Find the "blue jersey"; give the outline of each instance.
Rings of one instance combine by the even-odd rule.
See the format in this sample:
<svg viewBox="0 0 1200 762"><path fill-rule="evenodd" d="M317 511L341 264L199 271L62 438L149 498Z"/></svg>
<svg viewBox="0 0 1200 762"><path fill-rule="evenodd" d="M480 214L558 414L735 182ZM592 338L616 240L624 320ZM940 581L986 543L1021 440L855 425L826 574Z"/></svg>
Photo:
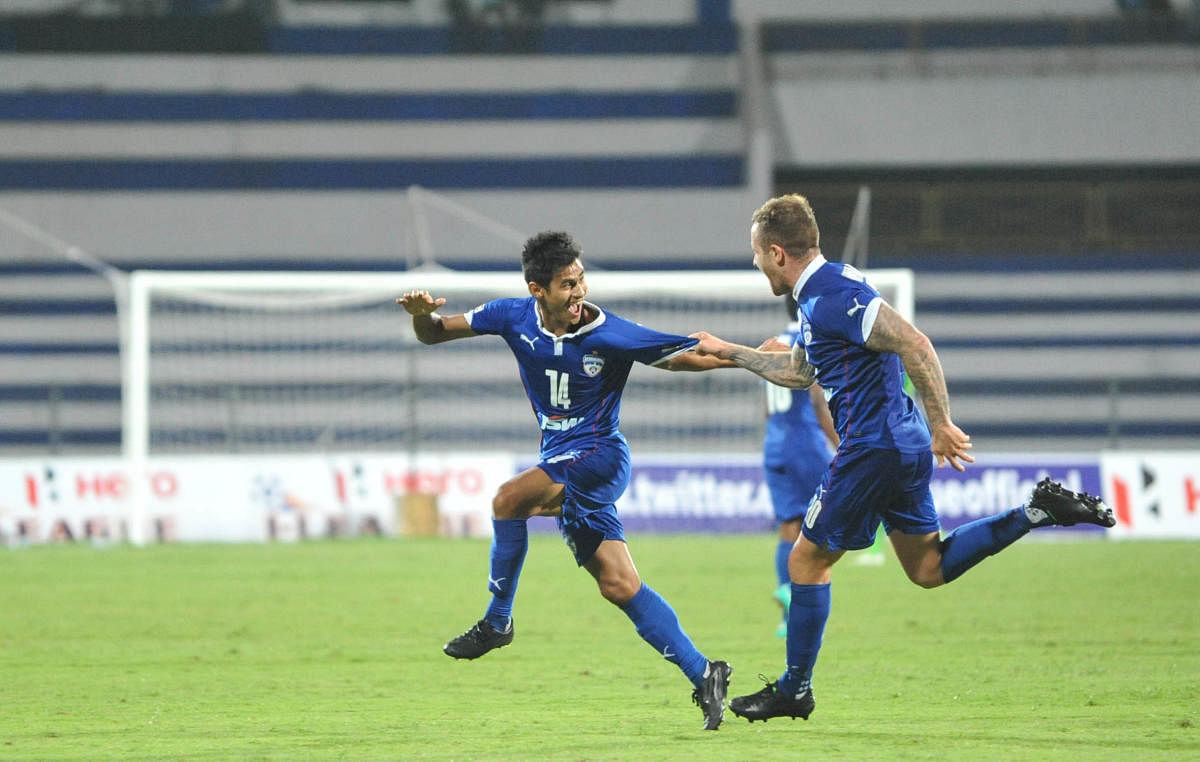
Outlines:
<svg viewBox="0 0 1200 762"><path fill-rule="evenodd" d="M791 460L810 457L818 459L823 467L831 455L828 440L816 417L808 390L785 388L765 381L768 414L763 448L764 464L768 468L781 467ZM778 340L790 346L795 344L799 337L800 325L792 322L786 331L778 336Z"/></svg>
<svg viewBox="0 0 1200 762"><path fill-rule="evenodd" d="M819 255L803 272L794 289L807 359L817 370L817 381L824 390L843 448L858 447L889 449L912 453L928 450L931 442L928 426L911 397L904 392L904 368L897 354L871 351L864 346L883 300L877 290L867 283L863 275L851 266L830 263Z"/></svg>
<svg viewBox="0 0 1200 762"><path fill-rule="evenodd" d="M619 431L620 398L634 361L655 366L696 345L696 339L654 331L585 303L598 316L575 332L557 336L543 329L534 297L500 299L488 302L464 315L475 333L500 335L518 360L520 375L542 433L540 458L545 459L577 449L592 439L611 437L623 438Z"/></svg>

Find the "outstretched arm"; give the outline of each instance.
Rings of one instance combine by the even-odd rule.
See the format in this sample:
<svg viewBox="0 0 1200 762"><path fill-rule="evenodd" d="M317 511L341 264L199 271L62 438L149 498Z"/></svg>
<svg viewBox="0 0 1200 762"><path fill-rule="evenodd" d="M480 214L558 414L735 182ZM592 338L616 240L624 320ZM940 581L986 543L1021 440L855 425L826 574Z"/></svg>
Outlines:
<svg viewBox="0 0 1200 762"><path fill-rule="evenodd" d="M798 344L789 352L764 351L728 342L705 332L699 332L691 335L699 340L694 352L701 355L710 355L719 359L730 361L737 366L751 371L777 385L792 388L808 388L814 383L816 373L814 367L808 363L802 345Z"/></svg>
<svg viewBox="0 0 1200 762"><path fill-rule="evenodd" d="M697 372L720 368L733 368L738 366L731 361L721 359L711 355L702 355L693 349L679 354L655 366L661 368L672 371L690 371Z"/></svg>
<svg viewBox="0 0 1200 762"><path fill-rule="evenodd" d="M975 458L967 452L972 447L969 436L953 423L950 417L948 394L941 364L932 344L927 337L887 304L882 303L865 347L877 352L890 352L898 355L921 397L930 427L932 440L931 449L937 459L939 467L948 461L956 470L964 471L965 467L959 460L972 464Z"/></svg>
<svg viewBox="0 0 1200 762"><path fill-rule="evenodd" d="M412 316L413 328L418 340L425 344L435 344L454 339L478 335L471 327L463 314L444 316L440 315L435 311L447 301L443 298L434 299L426 290L409 291L395 301Z"/></svg>

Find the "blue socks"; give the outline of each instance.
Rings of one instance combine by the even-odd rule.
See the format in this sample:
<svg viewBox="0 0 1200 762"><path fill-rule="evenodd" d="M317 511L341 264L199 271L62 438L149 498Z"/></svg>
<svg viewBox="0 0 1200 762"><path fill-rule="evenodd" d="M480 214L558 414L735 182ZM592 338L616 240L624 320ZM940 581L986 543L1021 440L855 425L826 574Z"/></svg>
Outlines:
<svg viewBox="0 0 1200 762"><path fill-rule="evenodd" d="M697 650L691 640L682 629L675 612L665 599L644 583L638 592L628 601L621 608L635 625L638 634L667 660L677 665L697 688L703 681L708 662L707 658Z"/></svg>
<svg viewBox="0 0 1200 762"><path fill-rule="evenodd" d="M488 589L493 595L484 618L498 631L507 631L519 577L528 548L528 535L526 519L493 519L494 532L491 547Z"/></svg>
<svg viewBox="0 0 1200 762"><path fill-rule="evenodd" d="M790 575L788 567L788 559L794 543L784 540L780 540L777 545L775 556L775 567L777 575L777 585L784 585L790 583Z"/></svg>
<svg viewBox="0 0 1200 762"><path fill-rule="evenodd" d="M805 585L793 583L791 602L788 612L787 647L787 669L779 679L777 690L783 696L797 696L810 689L812 672L822 641L824 628L831 610L831 584ZM1000 551L1030 531L1034 527L1023 506L963 525L946 536L941 543L942 557L941 568L944 581L950 582L987 557Z"/></svg>
<svg viewBox="0 0 1200 762"><path fill-rule="evenodd" d="M683 631L674 610L660 595L644 583L636 595L621 607L634 624L639 635L667 659L678 666L695 686L699 686L703 681L708 662L707 658L697 650L690 639ZM527 522L523 519L493 519L494 532L491 548L488 588L492 598L484 618L498 631L507 630L511 616L514 596L528 546Z"/></svg>
<svg viewBox="0 0 1200 762"><path fill-rule="evenodd" d="M944 582L949 583L986 558L1000 551L1030 531L1033 525L1026 514L1024 507L1018 507L1005 512L983 518L957 528L944 538L941 543L942 556L941 567Z"/></svg>
<svg viewBox="0 0 1200 762"><path fill-rule="evenodd" d="M786 656L787 669L779 679L777 689L780 694L786 696L797 696L809 690L812 673L823 638L823 632L831 610L831 584L805 585L791 583L792 594L788 617Z"/></svg>

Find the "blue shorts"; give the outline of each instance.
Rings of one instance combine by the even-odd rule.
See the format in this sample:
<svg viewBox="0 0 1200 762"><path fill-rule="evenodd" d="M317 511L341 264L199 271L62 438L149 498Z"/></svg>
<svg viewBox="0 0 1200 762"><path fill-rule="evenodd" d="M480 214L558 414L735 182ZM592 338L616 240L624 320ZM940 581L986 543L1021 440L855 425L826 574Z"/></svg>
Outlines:
<svg viewBox="0 0 1200 762"><path fill-rule="evenodd" d="M565 521L561 515L556 521L564 539L579 566L585 564L594 554L604 540L626 541L621 522L614 507L610 506L589 513L570 522Z"/></svg>
<svg viewBox="0 0 1200 762"><path fill-rule="evenodd" d="M564 485L562 512L556 521L578 564L582 565L592 557L601 542L607 539L625 541L623 529L614 505L627 488L631 473L629 452L624 440L607 439L588 443L578 449L540 461L537 465L554 481Z"/></svg>
<svg viewBox="0 0 1200 762"><path fill-rule="evenodd" d="M839 452L830 465L823 480L808 509L802 531L808 540L828 551L865 549L873 544L879 524L883 524L886 533L896 530L906 534L926 534L940 530L930 488L933 458L931 452L904 453L893 450L851 448Z"/></svg>
<svg viewBox="0 0 1200 762"><path fill-rule="evenodd" d="M817 488L820 484L829 462L828 454L813 453L794 457L778 467L765 466L765 481L770 494L772 506L776 520L780 522L796 520L802 518Z"/></svg>

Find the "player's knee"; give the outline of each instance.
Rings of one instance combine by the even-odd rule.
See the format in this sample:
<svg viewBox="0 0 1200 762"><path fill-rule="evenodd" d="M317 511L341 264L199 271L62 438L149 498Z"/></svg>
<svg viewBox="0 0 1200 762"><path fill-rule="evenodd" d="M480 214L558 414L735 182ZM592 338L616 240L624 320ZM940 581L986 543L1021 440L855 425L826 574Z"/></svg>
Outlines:
<svg viewBox="0 0 1200 762"><path fill-rule="evenodd" d="M906 569L907 575L912 582L922 588L927 589L931 589L941 586L944 582L941 572L940 567L936 566L930 568L922 566L923 567L912 569Z"/></svg>
<svg viewBox="0 0 1200 762"><path fill-rule="evenodd" d="M511 485L506 483L497 490L492 502L492 512L494 518L499 519L528 518L529 514L528 507L524 505L524 501L519 491Z"/></svg>
<svg viewBox="0 0 1200 762"><path fill-rule="evenodd" d="M513 503L511 497L502 486L493 497L492 504L492 514L495 519L506 519L511 518Z"/></svg>
<svg viewBox="0 0 1200 762"><path fill-rule="evenodd" d="M629 602L637 593L641 586L641 579L635 576L631 578L623 576L601 579L597 580L600 593L605 599L617 606L622 606Z"/></svg>
<svg viewBox="0 0 1200 762"><path fill-rule="evenodd" d="M924 589L933 589L939 587L944 583L939 574L936 578L931 576L913 580L915 584Z"/></svg>

